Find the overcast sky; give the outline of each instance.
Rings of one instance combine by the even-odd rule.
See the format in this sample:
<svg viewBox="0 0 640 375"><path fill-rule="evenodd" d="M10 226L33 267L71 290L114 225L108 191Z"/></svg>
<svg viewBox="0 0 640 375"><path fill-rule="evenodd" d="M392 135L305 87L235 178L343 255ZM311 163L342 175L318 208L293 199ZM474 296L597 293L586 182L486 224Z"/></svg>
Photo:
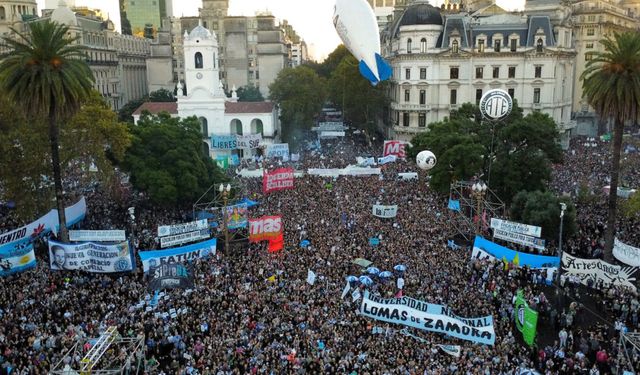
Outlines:
<svg viewBox="0 0 640 375"><path fill-rule="evenodd" d="M297 32L303 37L307 44L315 47L315 57L321 60L341 42L333 27L332 20L333 6L336 0L230 0L229 15L254 15L256 11L269 10L277 19L287 19ZM114 22L119 31L120 20L118 8L118 0L75 0L76 4L102 9ZM174 16L193 16L198 14L198 8L202 5L202 0L173 0ZM522 8L525 0L497 0L498 4L509 10ZM39 9L45 8L45 0L37 0ZM439 5L441 0L431 2L435 5ZM59 0L47 0L55 4Z"/></svg>

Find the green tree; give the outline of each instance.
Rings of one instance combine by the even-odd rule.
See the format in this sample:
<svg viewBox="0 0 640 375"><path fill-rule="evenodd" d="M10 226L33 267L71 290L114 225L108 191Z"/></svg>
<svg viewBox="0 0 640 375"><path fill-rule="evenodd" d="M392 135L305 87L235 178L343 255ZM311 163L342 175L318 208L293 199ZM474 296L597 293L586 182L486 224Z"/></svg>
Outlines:
<svg viewBox="0 0 640 375"><path fill-rule="evenodd" d="M241 87L237 90L238 102L257 102L264 101L264 97L258 88L252 84L251 84Z"/></svg>
<svg viewBox="0 0 640 375"><path fill-rule="evenodd" d="M448 192L451 182L458 180L467 180L478 177L488 181L490 186L508 204L518 191L544 189L551 176L551 163L561 161L561 150L557 142L559 136L555 124L551 118L544 114L533 113L523 117L521 108L515 103L511 115L501 122L493 123L483 120L477 106L467 103L444 120L429 125L429 131L417 135L411 140L412 147L408 147L408 156L413 159L422 150L431 150L439 160L435 168L429 172L431 176L430 186L442 193Z"/></svg>
<svg viewBox="0 0 640 375"><path fill-rule="evenodd" d="M0 183L3 187L1 199L18 201L18 214L26 220L31 219L40 212L49 210L54 193L51 184L47 182L52 180L51 171L46 121L31 122L6 99L0 99ZM106 184L113 183L113 165L123 158L126 149L130 143L130 137L126 124L117 122L116 115L98 93L94 90L88 97L84 98L78 112L68 121L60 126L60 156L63 175L73 170L76 176L83 178L82 182L100 180ZM97 167L98 173L89 172L91 165ZM78 170L84 171L81 175Z"/></svg>
<svg viewBox="0 0 640 375"><path fill-rule="evenodd" d="M346 56L351 56L351 54L346 47L341 43L334 51L333 50L321 64L310 65L318 74L320 76L328 79L341 63Z"/></svg>
<svg viewBox="0 0 640 375"><path fill-rule="evenodd" d="M59 150L59 122L72 116L79 108L82 98L88 96L93 87L93 76L85 60L86 56L83 46L75 43L79 37L73 38L68 37L69 27L47 21L29 23L29 35L13 30L17 38L3 37L5 46L9 52L3 55L0 64L0 88L13 102L35 118L48 120L49 142L51 150L51 160L57 207L59 215L60 237L62 241L68 241Z"/></svg>
<svg viewBox="0 0 640 375"><path fill-rule="evenodd" d="M148 97L148 101L155 102L176 102L177 98L173 95L173 92L166 89L160 89L149 93Z"/></svg>
<svg viewBox="0 0 640 375"><path fill-rule="evenodd" d="M620 156L624 127L627 122L634 122L638 121L640 102L640 34L634 31L620 34L615 32L614 36L600 41L604 47L604 52L595 52L592 59L587 62L585 70L580 78L583 82L583 96L603 120L613 120L614 124L611 173L610 174L610 191L608 199L608 218L605 236L605 260L612 261L612 252L616 227L617 195L620 167Z"/></svg>
<svg viewBox="0 0 640 375"><path fill-rule="evenodd" d="M295 68L286 68L281 71L274 82L269 86L270 94L270 98L279 105L281 112L280 118L282 123L283 132L282 136L285 141L295 144L294 139L300 139L300 132L306 129L310 129L313 124L314 117L320 110L326 99L326 89L324 80L317 75L312 69L306 66L300 66Z"/></svg>
<svg viewBox="0 0 640 375"><path fill-rule="evenodd" d="M515 221L531 225L540 226L542 229L542 237L547 240L557 242L559 238L560 216L561 210L560 203L565 203L567 208L564 214L563 223L563 238L566 239L573 235L576 230L576 210L574 205L569 198L564 197L560 198L554 195L550 192L532 191L520 191L514 198L510 210L511 218Z"/></svg>
<svg viewBox="0 0 640 375"><path fill-rule="evenodd" d="M147 193L150 199L154 204L167 207L179 206L193 203L215 182L224 181L224 176L210 157L203 149L203 141L199 121L195 116L183 119L173 118L164 113L154 117L145 112L136 126L131 125L130 130L133 136L132 144L125 156L123 166L130 174L133 186Z"/></svg>
<svg viewBox="0 0 640 375"><path fill-rule="evenodd" d="M640 218L640 194L639 192L635 192L635 193L631 195L627 201L625 203L624 208L625 208L624 212L627 217L630 218L637 216L639 216Z"/></svg>
<svg viewBox="0 0 640 375"><path fill-rule="evenodd" d="M386 95L386 84L384 83L374 86L359 73L358 62L348 51L340 63L330 75L329 84L329 98L332 102L341 106L346 119L350 120L354 125L362 125L372 123L378 118L382 116L383 109L388 103L388 99Z"/></svg>

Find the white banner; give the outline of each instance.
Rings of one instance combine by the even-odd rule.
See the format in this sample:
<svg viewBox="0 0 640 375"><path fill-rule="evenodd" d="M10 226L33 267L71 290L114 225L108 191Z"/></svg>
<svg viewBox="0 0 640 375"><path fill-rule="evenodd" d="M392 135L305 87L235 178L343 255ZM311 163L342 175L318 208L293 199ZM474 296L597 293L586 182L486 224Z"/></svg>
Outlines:
<svg viewBox="0 0 640 375"><path fill-rule="evenodd" d="M73 242L89 241L106 242L121 242L126 240L125 231L123 230L69 230L69 240Z"/></svg>
<svg viewBox="0 0 640 375"><path fill-rule="evenodd" d="M490 227L494 229L501 229L499 230L510 232L522 234L535 237L541 237L541 227L524 224L495 218L491 218Z"/></svg>
<svg viewBox="0 0 640 375"><path fill-rule="evenodd" d="M208 224L206 219L204 219L186 223L172 225L158 226L158 237L162 237L171 235L175 235L190 232L196 231L208 228Z"/></svg>
<svg viewBox="0 0 640 375"><path fill-rule="evenodd" d="M210 234L209 229L201 229L201 230L168 236L162 237L160 239L160 247L163 248L180 245L187 243L209 238Z"/></svg>
<svg viewBox="0 0 640 375"><path fill-rule="evenodd" d="M614 257L620 261L631 266L638 267L640 266L640 248L633 247L620 241L616 238L614 243L613 252Z"/></svg>
<svg viewBox="0 0 640 375"><path fill-rule="evenodd" d="M267 153L266 157L271 158L280 157L286 160L290 159L289 158L289 147L288 143L283 143L285 144L272 144L268 145L267 149Z"/></svg>
<svg viewBox="0 0 640 375"><path fill-rule="evenodd" d="M444 352L457 358L459 358L461 354L461 346L457 345L449 345L437 344L438 347L444 351Z"/></svg>
<svg viewBox="0 0 640 375"><path fill-rule="evenodd" d="M349 166L343 169L308 169L307 172L310 175L324 177L352 176L360 176L381 175L381 168L365 168L353 166Z"/></svg>
<svg viewBox="0 0 640 375"><path fill-rule="evenodd" d="M592 287L596 287L601 281L604 287L611 285L615 285L627 287L635 291L636 289L635 283L636 279L635 274L638 268L634 267L622 267L618 265L613 265L598 259L583 259L572 256L563 252L562 259L562 268L566 276L575 276L579 278L582 284L589 285L588 280L592 279Z"/></svg>
<svg viewBox="0 0 640 375"><path fill-rule="evenodd" d="M418 180L418 174L415 172L408 172L404 173L398 173L398 179L401 180L405 181Z"/></svg>
<svg viewBox="0 0 640 375"><path fill-rule="evenodd" d="M398 207L397 205L387 205L389 206L381 205L373 205L373 207L372 212L374 216L382 218L392 218L396 217L397 213Z"/></svg>
<svg viewBox="0 0 640 375"><path fill-rule="evenodd" d="M133 252L128 242L123 242L113 245L104 245L99 243L89 242L74 244L68 244L49 240L49 246L50 266L52 270L81 270L96 273L106 273L130 271L134 268L135 264L133 256Z"/></svg>
<svg viewBox="0 0 640 375"><path fill-rule="evenodd" d="M545 250L545 240L527 235L509 231L501 230L503 229L494 228L494 237L507 241L530 247L541 250Z"/></svg>
<svg viewBox="0 0 640 375"><path fill-rule="evenodd" d="M236 143L237 141L236 147L239 149L254 149L260 147L262 139L262 134L251 134L247 135L236 135Z"/></svg>
<svg viewBox="0 0 640 375"><path fill-rule="evenodd" d="M343 131L322 131L320 134L320 138L326 138L343 137L345 136L345 132Z"/></svg>

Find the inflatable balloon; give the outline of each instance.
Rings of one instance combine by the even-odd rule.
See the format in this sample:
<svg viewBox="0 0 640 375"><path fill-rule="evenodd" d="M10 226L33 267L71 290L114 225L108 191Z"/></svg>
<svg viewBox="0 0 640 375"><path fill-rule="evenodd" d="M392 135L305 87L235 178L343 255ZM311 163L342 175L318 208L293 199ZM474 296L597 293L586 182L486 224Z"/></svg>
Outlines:
<svg viewBox="0 0 640 375"><path fill-rule="evenodd" d="M361 74L374 85L391 77L392 73L392 67L380 56L380 44L378 24L373 10L366 0L337 0L334 9L333 21L335 28L343 43L359 62L359 69Z"/></svg>
<svg viewBox="0 0 640 375"><path fill-rule="evenodd" d="M428 151L424 150L426 151L421 151L416 157L416 163L419 168L423 170L429 170L433 168L436 164L437 161L435 155L430 151Z"/></svg>

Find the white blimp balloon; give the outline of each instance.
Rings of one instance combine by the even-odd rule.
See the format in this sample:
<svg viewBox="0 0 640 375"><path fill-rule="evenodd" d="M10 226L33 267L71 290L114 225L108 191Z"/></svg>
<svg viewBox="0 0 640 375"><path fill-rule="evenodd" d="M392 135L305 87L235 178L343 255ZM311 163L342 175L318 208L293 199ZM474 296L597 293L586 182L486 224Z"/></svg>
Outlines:
<svg viewBox="0 0 640 375"><path fill-rule="evenodd" d="M429 170L433 168L436 164L437 160L434 154L430 151L424 150L426 151L421 151L416 157L416 163L419 168L423 170Z"/></svg>
<svg viewBox="0 0 640 375"><path fill-rule="evenodd" d="M346 47L354 56L359 62L359 69L361 74L374 85L389 78L392 74L392 67L380 56L380 45L378 24L373 10L366 0L337 0L334 9L333 22L337 32Z"/></svg>

